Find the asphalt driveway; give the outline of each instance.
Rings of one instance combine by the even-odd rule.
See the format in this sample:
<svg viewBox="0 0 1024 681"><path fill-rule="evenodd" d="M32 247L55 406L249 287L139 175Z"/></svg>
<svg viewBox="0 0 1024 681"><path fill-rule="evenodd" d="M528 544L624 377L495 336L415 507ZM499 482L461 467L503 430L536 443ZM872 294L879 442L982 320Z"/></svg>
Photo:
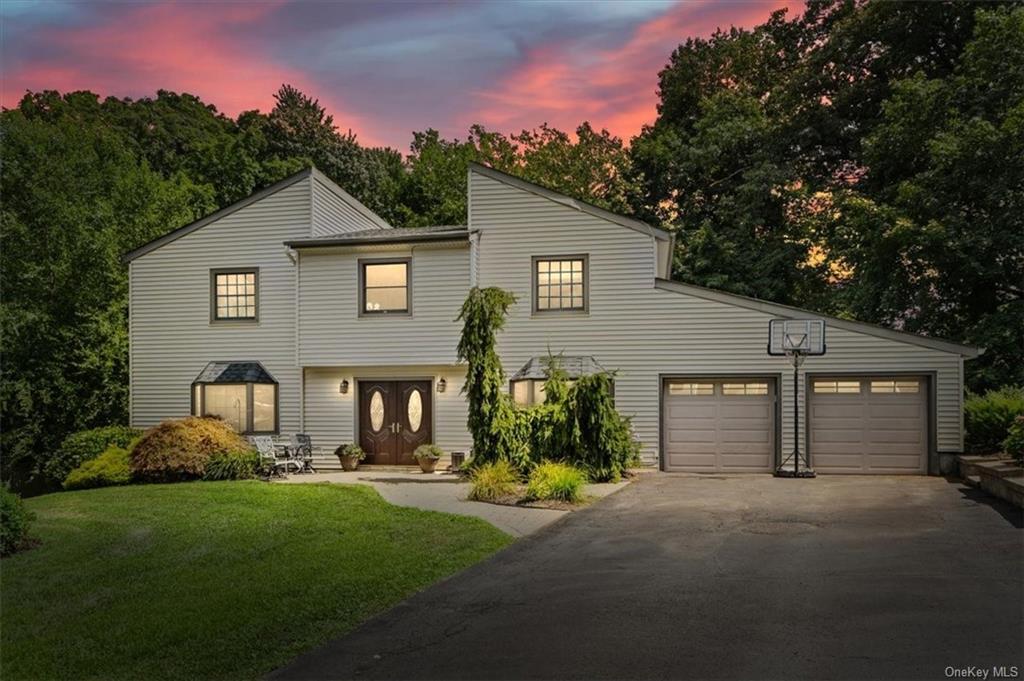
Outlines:
<svg viewBox="0 0 1024 681"><path fill-rule="evenodd" d="M949 669L1013 667L1024 677L1024 540L1019 512L951 481L922 477L822 477L815 480L651 474L614 495L519 542L489 560L424 591L345 637L303 656L272 676L279 679L520 679L662 678L783 679L949 679Z"/></svg>

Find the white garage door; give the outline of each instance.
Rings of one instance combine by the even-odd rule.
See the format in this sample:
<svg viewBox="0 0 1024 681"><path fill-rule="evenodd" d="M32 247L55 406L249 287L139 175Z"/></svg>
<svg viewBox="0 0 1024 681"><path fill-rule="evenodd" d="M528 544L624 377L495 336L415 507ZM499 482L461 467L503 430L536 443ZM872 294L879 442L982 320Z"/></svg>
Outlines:
<svg viewBox="0 0 1024 681"><path fill-rule="evenodd" d="M809 445L812 467L820 473L873 474L925 474L926 469L928 442L927 431L927 379L923 377L889 377L881 376L845 377L813 377L810 382L809 409Z"/></svg>
<svg viewBox="0 0 1024 681"><path fill-rule="evenodd" d="M774 467L775 382L772 378L666 379L663 390L663 445L665 470L681 472L771 472Z"/></svg>

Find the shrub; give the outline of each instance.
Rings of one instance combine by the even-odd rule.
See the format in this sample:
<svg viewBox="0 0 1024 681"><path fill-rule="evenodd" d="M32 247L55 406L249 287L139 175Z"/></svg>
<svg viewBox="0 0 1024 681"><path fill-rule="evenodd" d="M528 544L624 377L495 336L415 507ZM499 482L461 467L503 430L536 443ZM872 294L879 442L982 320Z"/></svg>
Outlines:
<svg viewBox="0 0 1024 681"><path fill-rule="evenodd" d="M72 471L85 462L96 458L112 446L130 449L130 445L141 435L143 431L123 426L106 426L77 432L68 436L57 450L44 465L44 474L49 481L55 484L61 484Z"/></svg>
<svg viewBox="0 0 1024 681"><path fill-rule="evenodd" d="M483 464L472 470L471 475L471 487L468 498L472 500L483 501L493 501L514 494L520 481L519 473L509 461L502 460Z"/></svg>
<svg viewBox="0 0 1024 681"><path fill-rule="evenodd" d="M366 453L358 444L352 443L339 445L336 449L334 454L339 457L353 457L358 461L363 461L366 457Z"/></svg>
<svg viewBox="0 0 1024 681"><path fill-rule="evenodd" d="M964 404L965 420L965 449L971 454L992 454L1000 452L1011 425L1016 417L1024 413L1024 387L1005 387L999 390L989 391L983 395L969 394Z"/></svg>
<svg viewBox="0 0 1024 681"><path fill-rule="evenodd" d="M1004 451L1019 463L1024 463L1024 415L1018 415L1009 429L1009 433L1003 443Z"/></svg>
<svg viewBox="0 0 1024 681"><path fill-rule="evenodd" d="M132 478L132 474L129 459L129 453L127 449L115 445L108 448L96 458L84 462L78 467L71 471L63 482L63 487L68 490L82 489L129 484Z"/></svg>
<svg viewBox="0 0 1024 681"><path fill-rule="evenodd" d="M417 447L413 454L413 458L417 460L424 459L438 459L444 455L444 451L439 446L432 444L424 444Z"/></svg>
<svg viewBox="0 0 1024 681"><path fill-rule="evenodd" d="M168 420L146 432L132 450L130 458L133 475L142 480L154 482L167 482L202 478L213 455L236 454L252 452L252 446L221 419L209 417L188 417L180 420Z"/></svg>
<svg viewBox="0 0 1024 681"><path fill-rule="evenodd" d="M34 518L34 514L27 510L21 497L9 490L6 486L1 486L0 491L0 556L7 556L26 546L29 541L29 527Z"/></svg>
<svg viewBox="0 0 1024 681"><path fill-rule="evenodd" d="M544 462L535 467L529 477L526 489L526 499L555 500L576 503L582 499L582 491L587 479L585 472L574 466L563 463L551 462Z"/></svg>
<svg viewBox="0 0 1024 681"><path fill-rule="evenodd" d="M572 387L569 398L572 411L571 418L575 421L576 439L574 450L570 454L572 462L584 468L593 481L617 481L639 454L639 444L633 437L630 421L619 414L614 405L614 388L613 375L605 372L580 377Z"/></svg>
<svg viewBox="0 0 1024 681"><path fill-rule="evenodd" d="M467 427L473 439L473 466L503 459L526 459L524 442L516 436L515 409L508 394L501 362L496 350L496 336L505 323L508 308L515 303L515 295L499 288L483 288L473 287L463 304L458 319L464 323L457 349L458 360L467 362L467 375L462 391L466 396L468 411Z"/></svg>
<svg viewBox="0 0 1024 681"><path fill-rule="evenodd" d="M238 480L255 478L260 467L260 455L253 450L243 451L217 452L212 455L207 463L203 477L204 480Z"/></svg>

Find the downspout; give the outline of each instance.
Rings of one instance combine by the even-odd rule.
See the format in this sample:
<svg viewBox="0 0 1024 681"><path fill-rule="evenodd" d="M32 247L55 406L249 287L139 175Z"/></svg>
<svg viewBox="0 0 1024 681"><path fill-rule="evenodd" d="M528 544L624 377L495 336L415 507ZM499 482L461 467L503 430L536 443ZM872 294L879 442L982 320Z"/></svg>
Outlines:
<svg viewBox="0 0 1024 681"><path fill-rule="evenodd" d="M476 231L470 233L469 237L470 245L470 288L477 287L479 283L478 266L479 268L479 252L480 232Z"/></svg>

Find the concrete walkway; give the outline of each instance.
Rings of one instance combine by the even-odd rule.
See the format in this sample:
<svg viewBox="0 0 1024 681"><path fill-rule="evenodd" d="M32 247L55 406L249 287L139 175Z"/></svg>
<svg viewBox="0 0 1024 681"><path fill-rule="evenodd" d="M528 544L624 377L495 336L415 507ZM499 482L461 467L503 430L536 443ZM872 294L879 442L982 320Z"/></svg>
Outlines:
<svg viewBox="0 0 1024 681"><path fill-rule="evenodd" d="M300 484L323 483L362 484L374 487L386 501L396 505L482 518L504 532L516 537L529 535L570 513L570 511L500 505L466 500L470 485L460 477L449 474L429 474L372 470L351 471L289 476L276 482L280 484ZM585 495L601 498L627 486L627 482L587 485Z"/></svg>

